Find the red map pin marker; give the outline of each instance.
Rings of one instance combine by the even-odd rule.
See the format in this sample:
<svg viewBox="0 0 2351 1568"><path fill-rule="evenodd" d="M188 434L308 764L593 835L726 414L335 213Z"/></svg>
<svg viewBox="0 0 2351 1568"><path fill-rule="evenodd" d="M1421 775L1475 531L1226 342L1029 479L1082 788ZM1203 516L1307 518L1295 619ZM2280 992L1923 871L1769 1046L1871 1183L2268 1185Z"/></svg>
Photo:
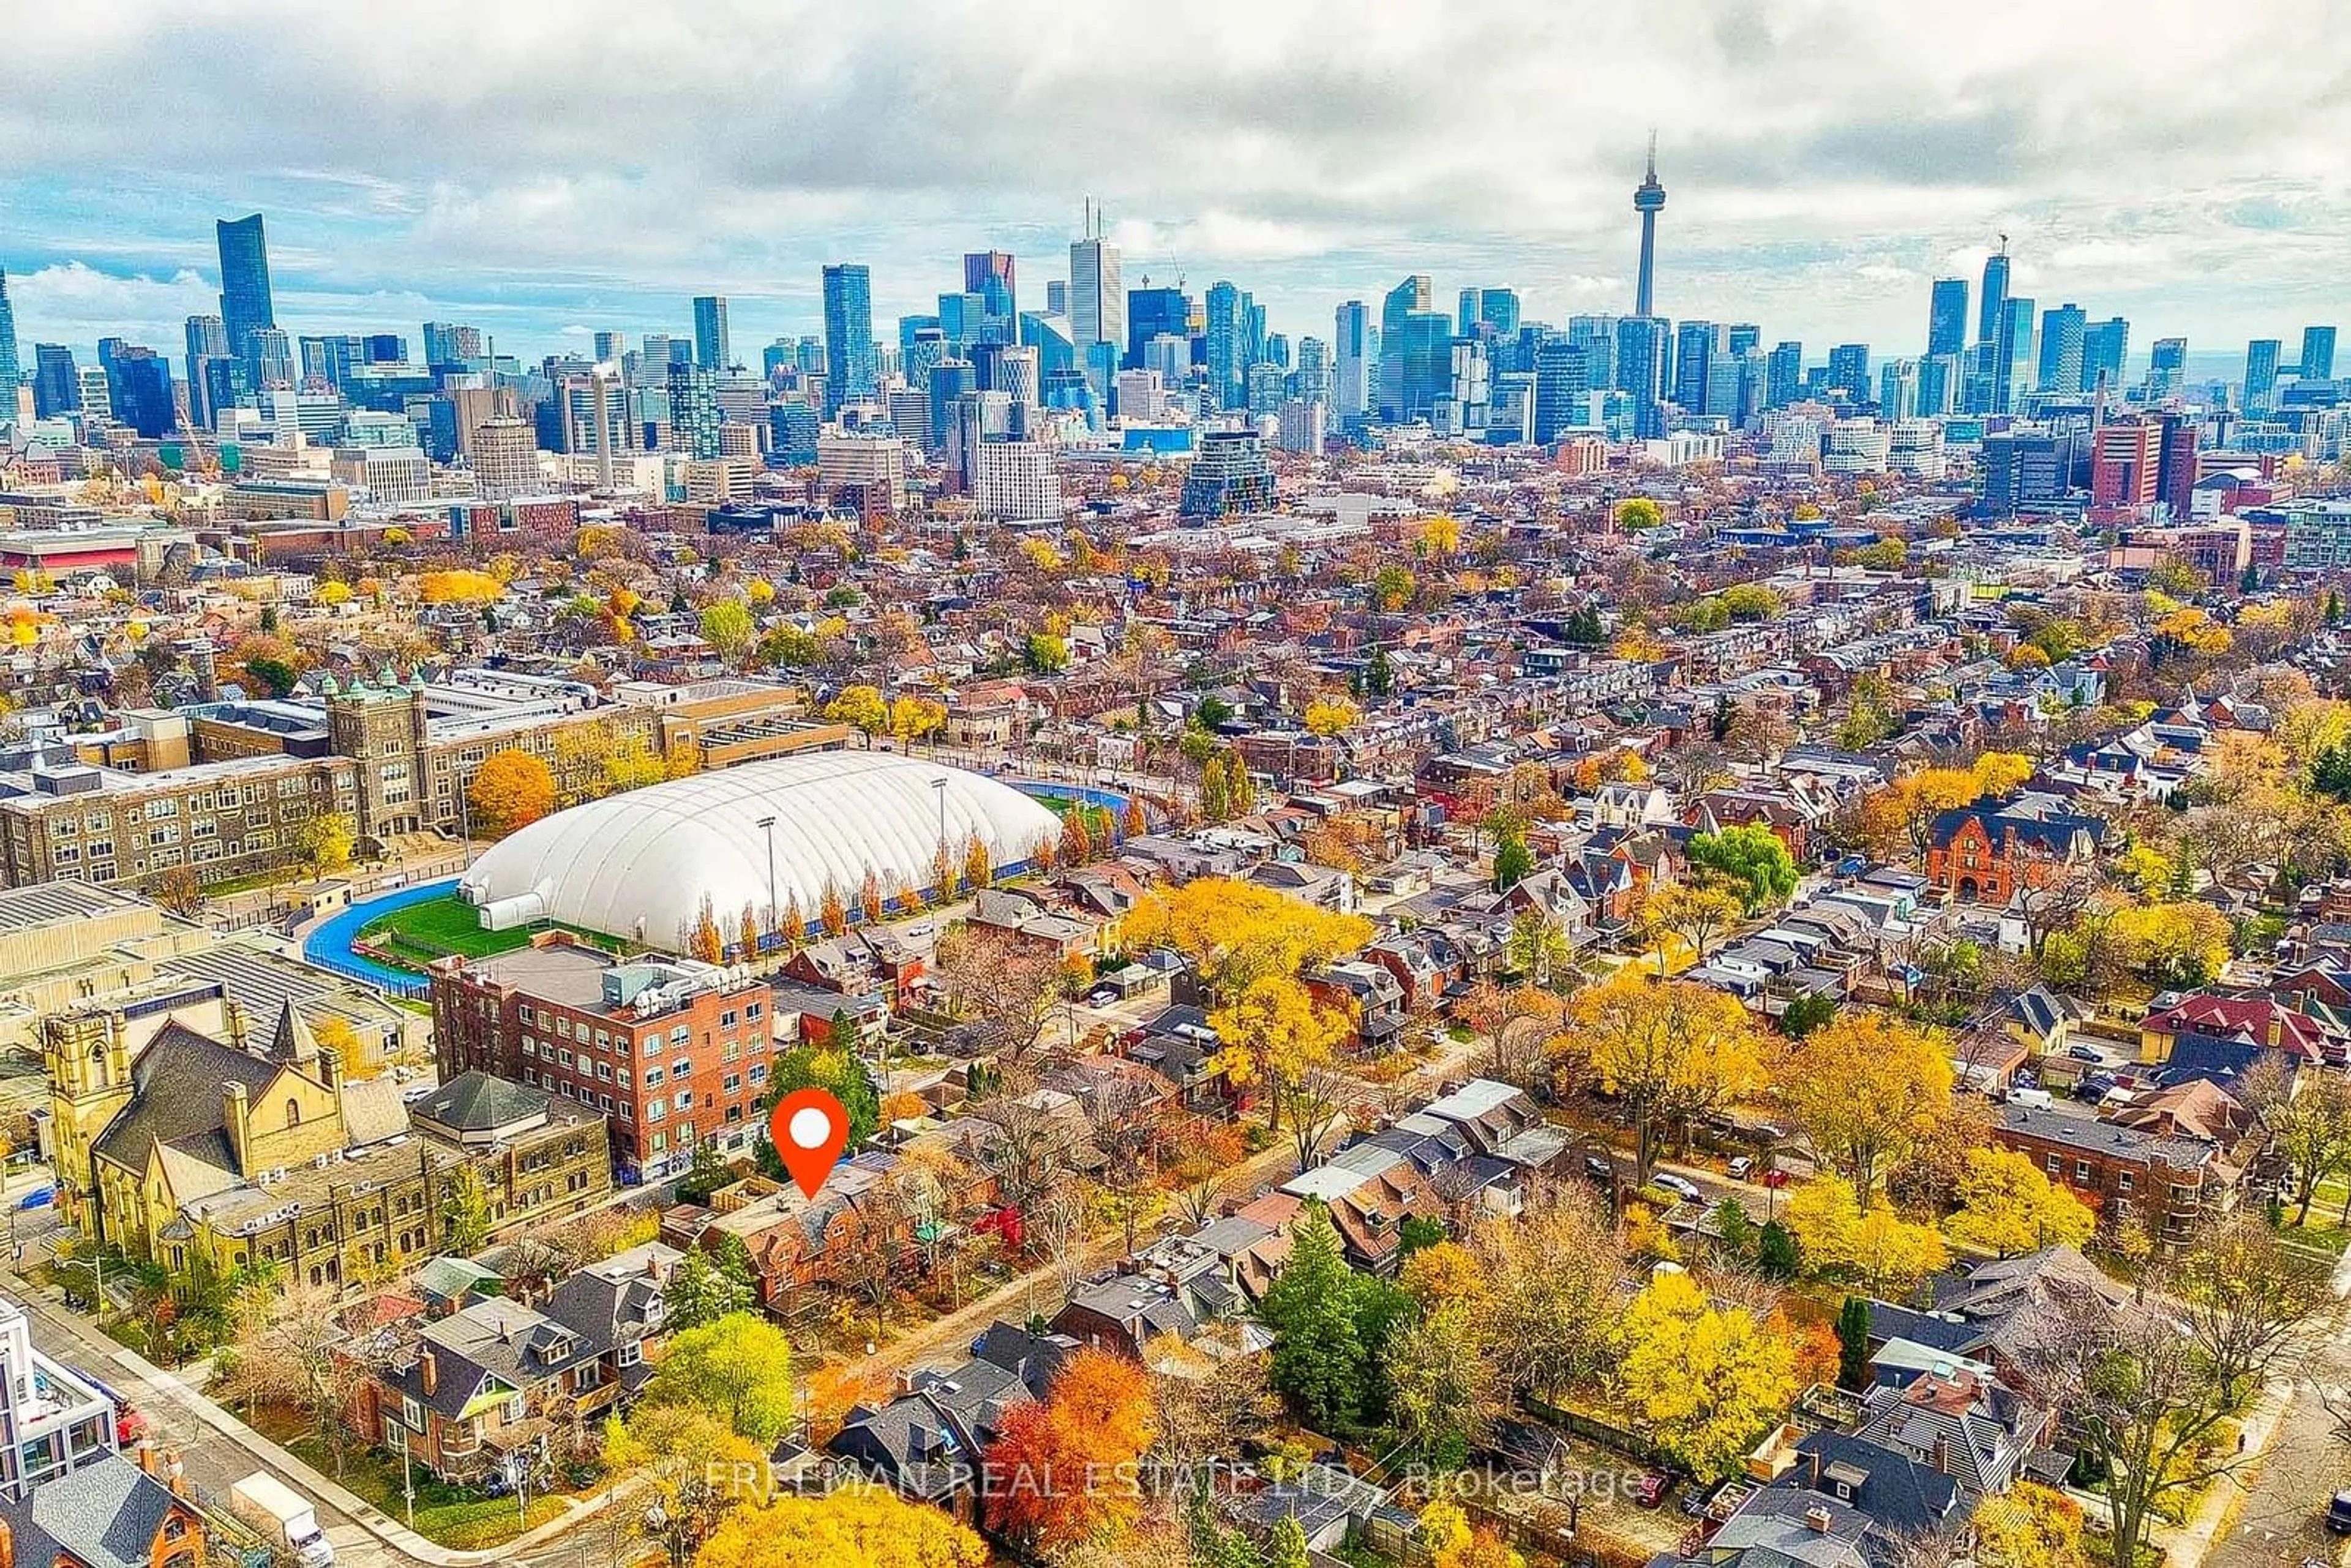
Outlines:
<svg viewBox="0 0 2351 1568"><path fill-rule="evenodd" d="M771 1110L769 1126L771 1141L791 1178L808 1198L814 1199L844 1150L849 1132L849 1117L838 1098L827 1091L813 1087L799 1089L782 1097Z"/></svg>

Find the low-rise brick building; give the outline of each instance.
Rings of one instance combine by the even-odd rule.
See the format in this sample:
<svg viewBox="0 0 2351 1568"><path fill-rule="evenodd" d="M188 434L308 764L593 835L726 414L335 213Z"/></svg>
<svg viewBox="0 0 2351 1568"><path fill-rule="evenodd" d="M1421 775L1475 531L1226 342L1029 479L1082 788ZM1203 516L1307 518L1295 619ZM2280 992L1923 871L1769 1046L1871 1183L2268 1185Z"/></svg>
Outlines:
<svg viewBox="0 0 2351 1568"><path fill-rule="evenodd" d="M713 1140L729 1152L749 1147L767 1086L773 1030L768 987L744 971L682 959L622 960L556 932L531 946L490 958L445 957L433 965L431 983L438 1062L444 1076L470 1070L483 1071L592 1108L606 1118L621 1181L634 1184L685 1169L697 1141Z"/></svg>

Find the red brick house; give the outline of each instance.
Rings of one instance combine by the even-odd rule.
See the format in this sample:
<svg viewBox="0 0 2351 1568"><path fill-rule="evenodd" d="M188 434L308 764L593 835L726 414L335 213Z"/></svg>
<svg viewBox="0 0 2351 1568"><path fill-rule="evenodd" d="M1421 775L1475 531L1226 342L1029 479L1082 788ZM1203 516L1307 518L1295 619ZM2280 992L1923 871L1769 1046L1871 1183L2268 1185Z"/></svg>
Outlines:
<svg viewBox="0 0 2351 1568"><path fill-rule="evenodd" d="M1951 899L2003 906L2018 889L2047 886L2072 866L2094 856L2105 836L2105 823L2097 819L2053 810L2028 810L1985 797L1973 804L1939 813L1931 823L1927 873L1929 883Z"/></svg>

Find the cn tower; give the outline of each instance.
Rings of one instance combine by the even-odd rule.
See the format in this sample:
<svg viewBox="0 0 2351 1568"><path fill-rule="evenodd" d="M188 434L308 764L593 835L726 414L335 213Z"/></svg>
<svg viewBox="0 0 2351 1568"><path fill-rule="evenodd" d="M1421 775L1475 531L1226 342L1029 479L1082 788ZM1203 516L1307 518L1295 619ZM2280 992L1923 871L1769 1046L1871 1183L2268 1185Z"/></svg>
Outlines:
<svg viewBox="0 0 2351 1568"><path fill-rule="evenodd" d="M1652 314L1655 238L1656 214L1665 206L1667 194L1656 176L1656 135L1653 130L1650 139L1646 178L1634 193L1634 204L1641 218L1641 238L1635 315L1646 318Z"/></svg>

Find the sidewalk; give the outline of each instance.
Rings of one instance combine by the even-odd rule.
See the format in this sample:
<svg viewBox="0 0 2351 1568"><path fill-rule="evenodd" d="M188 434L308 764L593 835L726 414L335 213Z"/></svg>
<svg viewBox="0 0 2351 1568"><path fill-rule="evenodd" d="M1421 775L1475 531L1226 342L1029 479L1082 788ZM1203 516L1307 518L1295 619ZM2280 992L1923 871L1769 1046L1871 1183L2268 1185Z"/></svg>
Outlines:
<svg viewBox="0 0 2351 1568"><path fill-rule="evenodd" d="M325 1501L402 1556L440 1568L468 1568L502 1562L561 1534L601 1510L611 1495L609 1490L588 1500L571 1500L559 1517L497 1547L463 1552L442 1547L406 1527L259 1433L175 1375L156 1366L127 1349L115 1358L136 1374L151 1388L163 1391L202 1423L253 1457L260 1467L274 1473L313 1500Z"/></svg>
<svg viewBox="0 0 2351 1568"><path fill-rule="evenodd" d="M2179 1568L2195 1568L2226 1533L2259 1480L2266 1451L2297 1391L2297 1379L2289 1378L2267 1384L2241 1425L2242 1464L2215 1479L2192 1516L2176 1530L2151 1529L2147 1539L2164 1551L2166 1563ZM2068 1491L2093 1516L2104 1513L2105 1500L2090 1494Z"/></svg>
<svg viewBox="0 0 2351 1568"><path fill-rule="evenodd" d="M247 1456L257 1469L265 1469L375 1538L396 1558L438 1568L479 1568L504 1562L561 1535L601 1511L611 1496L610 1490L584 1500L572 1500L559 1517L496 1548L463 1552L440 1546L381 1511L253 1428L187 1381L103 1335L93 1322L65 1309L44 1292L19 1281L19 1298L37 1318L66 1321L91 1349L110 1345L112 1366L94 1369L109 1381L123 1384L148 1405L169 1404Z"/></svg>

